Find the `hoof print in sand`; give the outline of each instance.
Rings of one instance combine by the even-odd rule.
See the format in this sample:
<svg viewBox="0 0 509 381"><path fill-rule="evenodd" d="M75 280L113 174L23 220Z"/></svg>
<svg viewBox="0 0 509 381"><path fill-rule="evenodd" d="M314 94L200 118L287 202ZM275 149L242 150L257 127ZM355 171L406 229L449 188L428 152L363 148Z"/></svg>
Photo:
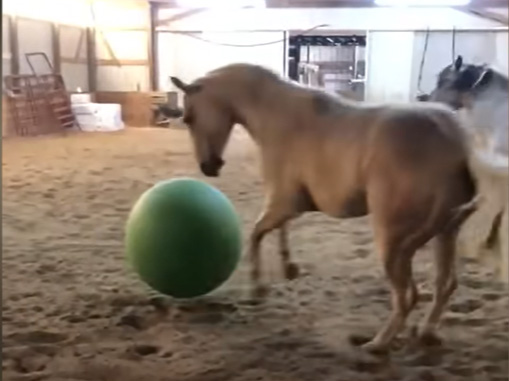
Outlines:
<svg viewBox="0 0 509 381"><path fill-rule="evenodd" d="M215 324L224 321L238 310L238 308L234 303L225 302L197 301L199 302L184 303L177 306L177 310L174 316L182 320L185 320L191 323L204 324Z"/></svg>
<svg viewBox="0 0 509 381"><path fill-rule="evenodd" d="M483 306L483 302L481 300L475 299L468 299L463 301L451 304L449 307L449 310L456 313L460 313L467 314L477 310Z"/></svg>
<svg viewBox="0 0 509 381"><path fill-rule="evenodd" d="M157 354L160 350L161 349L157 346L148 344L137 344L139 345L134 345L131 349L132 351L138 355L142 356L146 356L154 354Z"/></svg>
<svg viewBox="0 0 509 381"><path fill-rule="evenodd" d="M144 327L144 319L140 316L137 314L133 312L129 312L122 316L120 318L117 324L119 326L125 326L133 328L137 330L142 330Z"/></svg>
<svg viewBox="0 0 509 381"><path fill-rule="evenodd" d="M51 344L60 343L67 340L68 336L65 334L54 332L37 330L35 331L11 334L4 339L4 347L9 344L16 345L43 344Z"/></svg>

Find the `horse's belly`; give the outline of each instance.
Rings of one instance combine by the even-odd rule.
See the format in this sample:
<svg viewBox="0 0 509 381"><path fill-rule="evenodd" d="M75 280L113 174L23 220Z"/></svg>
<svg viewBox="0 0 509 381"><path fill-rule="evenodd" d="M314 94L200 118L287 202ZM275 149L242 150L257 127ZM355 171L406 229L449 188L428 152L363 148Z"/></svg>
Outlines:
<svg viewBox="0 0 509 381"><path fill-rule="evenodd" d="M365 191L356 190L342 196L340 194L331 192L330 191L325 194L319 191L317 195L313 197L314 202L318 210L330 216L338 218L352 218L364 216L368 214L367 200Z"/></svg>

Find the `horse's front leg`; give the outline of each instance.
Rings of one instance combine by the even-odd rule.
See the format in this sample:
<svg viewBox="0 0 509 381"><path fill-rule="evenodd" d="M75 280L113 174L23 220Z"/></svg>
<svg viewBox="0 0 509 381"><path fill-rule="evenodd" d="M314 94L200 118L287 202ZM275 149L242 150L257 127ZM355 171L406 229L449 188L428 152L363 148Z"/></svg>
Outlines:
<svg viewBox="0 0 509 381"><path fill-rule="evenodd" d="M298 265L291 261L291 257L289 248L288 235L288 221L280 225L279 232L279 249L282 262L284 276L287 280L291 280L296 279L299 275L299 269Z"/></svg>
<svg viewBox="0 0 509 381"><path fill-rule="evenodd" d="M287 203L270 202L261 214L256 222L250 238L249 255L251 263L251 278L253 289L253 295L256 297L263 297L267 292L267 287L262 284L261 279L261 266L260 249L261 243L265 235L275 229L279 228L283 228L281 234L285 236L283 240L284 245L281 250L285 249L288 254L288 245L286 235L286 222L292 218L292 210Z"/></svg>

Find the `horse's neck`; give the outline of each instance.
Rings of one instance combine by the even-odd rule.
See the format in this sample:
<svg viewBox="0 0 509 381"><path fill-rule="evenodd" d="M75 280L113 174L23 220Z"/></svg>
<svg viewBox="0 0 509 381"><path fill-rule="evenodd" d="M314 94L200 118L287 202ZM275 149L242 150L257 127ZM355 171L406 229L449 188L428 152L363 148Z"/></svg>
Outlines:
<svg viewBox="0 0 509 381"><path fill-rule="evenodd" d="M252 138L259 144L267 134L267 130L277 128L278 124L276 121L280 120L280 114L290 115L285 104L285 97L284 90L276 86L272 85L267 87L262 90L264 94L257 98L253 99L249 91L244 91L230 96L231 101L235 116L236 122L244 127Z"/></svg>
<svg viewBox="0 0 509 381"><path fill-rule="evenodd" d="M495 82L483 91L474 95L471 107L472 112L476 121L477 122L481 122L499 125L505 125L507 129L508 105L509 95L507 87L504 87L502 82Z"/></svg>

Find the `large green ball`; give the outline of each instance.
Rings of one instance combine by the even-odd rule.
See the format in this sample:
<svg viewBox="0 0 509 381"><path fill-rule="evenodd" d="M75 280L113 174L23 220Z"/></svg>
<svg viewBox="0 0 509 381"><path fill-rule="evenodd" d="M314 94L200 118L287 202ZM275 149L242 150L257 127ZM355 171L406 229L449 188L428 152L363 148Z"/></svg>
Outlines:
<svg viewBox="0 0 509 381"><path fill-rule="evenodd" d="M239 219L232 204L222 192L204 182L189 178L179 178L159 183L143 193L133 207L127 221L125 241L127 259L143 281L158 292L178 298L190 298L203 295L217 288L228 279L239 262L242 243L242 238Z"/></svg>

